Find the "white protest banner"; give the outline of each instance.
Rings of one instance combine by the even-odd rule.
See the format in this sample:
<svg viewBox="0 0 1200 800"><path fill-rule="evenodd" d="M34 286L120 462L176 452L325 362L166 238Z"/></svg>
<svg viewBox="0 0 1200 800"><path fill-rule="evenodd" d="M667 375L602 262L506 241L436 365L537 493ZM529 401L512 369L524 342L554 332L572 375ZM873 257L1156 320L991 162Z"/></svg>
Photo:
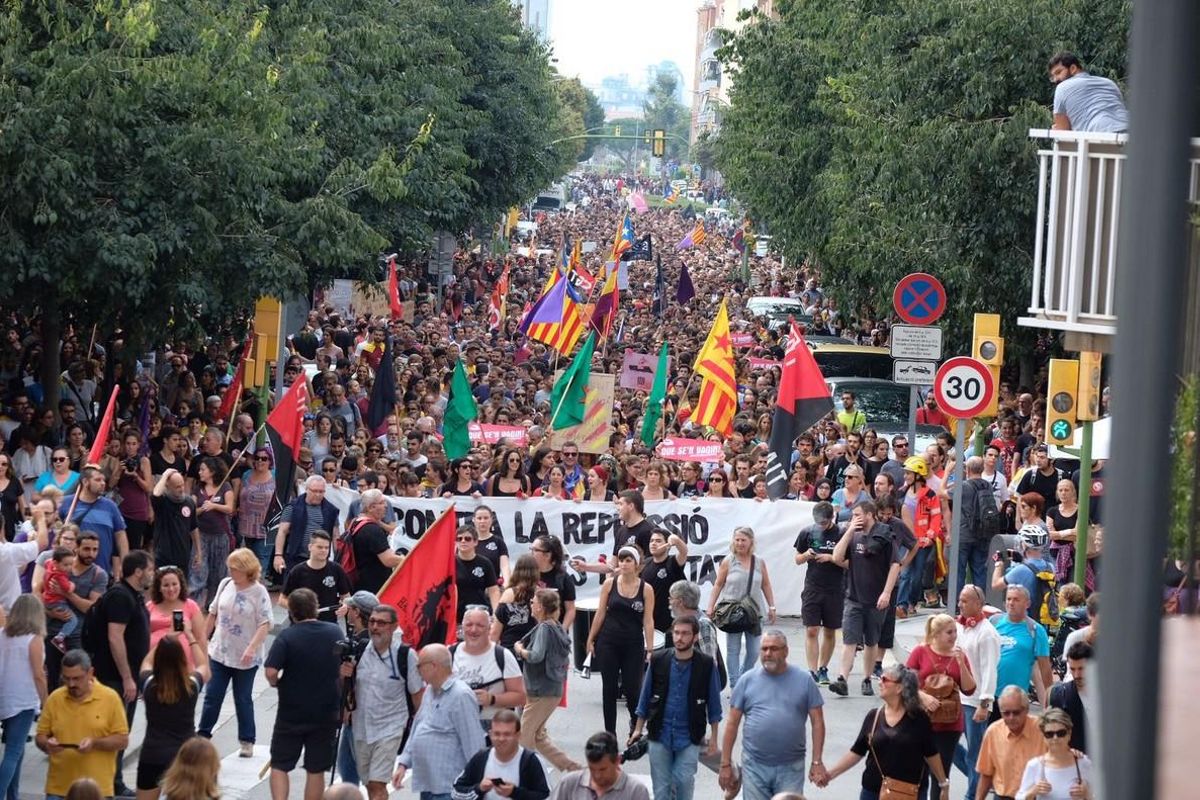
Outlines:
<svg viewBox="0 0 1200 800"><path fill-rule="evenodd" d="M760 502L746 499L692 498L679 500L647 502L646 513L651 522L685 539L690 550L684 576L702 586L702 609L721 561L728 555L734 527L749 526L755 533L755 553L768 565L778 614L791 616L800 615L804 568L794 564L794 542L800 530L811 524L813 503L785 500ZM398 524L391 541L397 552L407 553L452 503L460 523L469 522L476 506L487 505L495 514L498 534L506 541L512 562L527 552L533 539L545 533L559 537L567 553L595 563L601 554L613 557L613 528L617 518L614 503L560 501L546 498L523 499L498 497L439 499L387 498L396 510ZM599 596L600 576L594 573L578 573L566 566L577 588L577 603L582 607L595 607ZM329 485L325 497L341 510L343 526L351 502L358 497L358 492Z"/></svg>
<svg viewBox="0 0 1200 800"><path fill-rule="evenodd" d="M644 391L648 393L652 390L658 357L654 354L637 353L628 347L624 352L619 387L639 391Z"/></svg>
<svg viewBox="0 0 1200 800"><path fill-rule="evenodd" d="M483 442L489 445L495 445L500 444L502 439L508 440L511 445L517 447L525 447L528 443L527 430L524 426L504 425L470 422L468 426L470 441L475 442Z"/></svg>
<svg viewBox="0 0 1200 800"><path fill-rule="evenodd" d="M669 437L663 439L656 448L656 453L660 459L672 461L697 461L703 463L719 461L723 454L723 443L699 439Z"/></svg>

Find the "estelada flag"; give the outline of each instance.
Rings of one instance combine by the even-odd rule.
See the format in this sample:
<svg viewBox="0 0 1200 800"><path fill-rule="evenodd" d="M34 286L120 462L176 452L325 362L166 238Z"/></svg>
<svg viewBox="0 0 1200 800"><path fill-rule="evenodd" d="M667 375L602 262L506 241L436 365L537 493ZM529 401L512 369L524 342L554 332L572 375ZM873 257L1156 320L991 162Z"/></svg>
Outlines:
<svg viewBox="0 0 1200 800"><path fill-rule="evenodd" d="M295 473L304 434L304 418L308 405L307 382L301 377L297 377L267 418L266 427L275 463L276 493L281 505L285 505L292 498L295 487Z"/></svg>
<svg viewBox="0 0 1200 800"><path fill-rule="evenodd" d="M456 519L455 510L452 505L429 529L377 593L379 601L397 609L399 626L403 632L403 640L408 646L420 648L432 643L453 644L457 639L456 621L457 601L455 549Z"/></svg>
<svg viewBox="0 0 1200 800"><path fill-rule="evenodd" d="M774 500L786 495L794 440L832 410L833 404L830 391L817 364L798 327L793 319L786 349L770 434L766 475L769 495Z"/></svg>

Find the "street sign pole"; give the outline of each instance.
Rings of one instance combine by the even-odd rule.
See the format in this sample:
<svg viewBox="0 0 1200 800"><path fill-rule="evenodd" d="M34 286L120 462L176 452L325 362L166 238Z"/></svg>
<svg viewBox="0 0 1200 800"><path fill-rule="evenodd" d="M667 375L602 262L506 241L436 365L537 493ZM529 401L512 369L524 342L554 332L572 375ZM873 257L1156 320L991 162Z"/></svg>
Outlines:
<svg viewBox="0 0 1200 800"><path fill-rule="evenodd" d="M953 475L954 485L952 503L951 527L947 539L949 543L947 550L947 609L956 609L959 590L958 581L958 551L961 546L959 528L959 523L962 511L962 496L964 475L965 451L961 444L966 434L967 420L959 418L956 423L956 440L959 444L959 454L955 461L955 466ZM971 575L976 585L981 581L982 576Z"/></svg>
<svg viewBox="0 0 1200 800"><path fill-rule="evenodd" d="M916 385L910 385L910 392L909 410L908 425L908 432L909 450L910 454L916 454L916 420L918 409L918 391Z"/></svg>
<svg viewBox="0 0 1200 800"><path fill-rule="evenodd" d="M1093 422L1085 419L1082 423L1082 437L1080 453L1080 475L1075 549L1074 582L1086 590L1086 571L1090 517L1090 505L1092 474L1092 452Z"/></svg>

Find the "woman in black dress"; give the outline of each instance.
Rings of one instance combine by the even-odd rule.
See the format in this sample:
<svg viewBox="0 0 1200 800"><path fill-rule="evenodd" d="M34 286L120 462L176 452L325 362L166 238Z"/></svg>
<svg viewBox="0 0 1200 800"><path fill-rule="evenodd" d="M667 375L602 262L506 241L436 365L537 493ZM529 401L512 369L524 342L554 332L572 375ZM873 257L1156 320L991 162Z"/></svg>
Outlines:
<svg viewBox="0 0 1200 800"><path fill-rule="evenodd" d="M189 629L163 637L141 665L140 686L145 703L147 727L137 769L137 800L155 800L161 795L160 780L183 743L195 735L195 707L200 691L210 676L207 656ZM196 667L190 674L184 647L190 648Z"/></svg>
<svg viewBox="0 0 1200 800"><path fill-rule="evenodd" d="M879 693L884 705L866 714L858 738L847 753L823 775L815 776L817 784L822 787L849 770L866 757L867 761L862 777L860 800L879 800L884 780L910 785L915 791L927 769L934 777L942 800L949 799L949 782L936 748L931 724L921 705L916 672L897 663L884 669L880 682Z"/></svg>

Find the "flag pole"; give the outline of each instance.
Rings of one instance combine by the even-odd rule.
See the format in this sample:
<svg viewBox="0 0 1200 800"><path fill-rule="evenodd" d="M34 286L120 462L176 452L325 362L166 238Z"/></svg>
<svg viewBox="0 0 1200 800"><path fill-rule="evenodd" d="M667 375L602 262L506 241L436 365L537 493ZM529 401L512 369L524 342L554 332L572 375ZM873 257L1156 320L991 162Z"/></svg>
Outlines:
<svg viewBox="0 0 1200 800"><path fill-rule="evenodd" d="M220 482L216 484L218 488L226 482L236 467L239 460L245 453L247 448L243 448L238 452L238 456L234 458L233 463L229 468ZM254 433L248 441L253 442L257 440L258 436L265 428L267 423L265 421Z"/></svg>

